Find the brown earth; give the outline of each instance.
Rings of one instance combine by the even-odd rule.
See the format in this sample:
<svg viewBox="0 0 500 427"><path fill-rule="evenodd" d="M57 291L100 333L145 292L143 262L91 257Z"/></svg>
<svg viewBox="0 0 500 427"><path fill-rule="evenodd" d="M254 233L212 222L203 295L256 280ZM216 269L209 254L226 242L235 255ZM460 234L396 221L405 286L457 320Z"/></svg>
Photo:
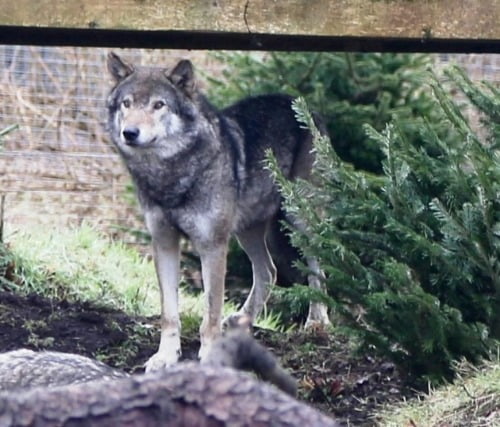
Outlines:
<svg viewBox="0 0 500 427"><path fill-rule="evenodd" d="M0 285L0 351L6 351L21 348L29 348L37 350L48 349L82 354L96 358L129 372L140 372L144 363L156 350L158 339L158 318L132 317L116 310L91 304L50 299L33 294L20 295L8 287ZM381 405L401 400L414 394L405 385L392 364L367 355L353 357L348 340L320 331L307 333L297 332L285 334L260 329L255 331L255 336L278 356L283 364L298 380L300 398L349 425L363 426L376 425L371 412ZM199 343L197 338L183 337L184 358L195 359Z"/></svg>

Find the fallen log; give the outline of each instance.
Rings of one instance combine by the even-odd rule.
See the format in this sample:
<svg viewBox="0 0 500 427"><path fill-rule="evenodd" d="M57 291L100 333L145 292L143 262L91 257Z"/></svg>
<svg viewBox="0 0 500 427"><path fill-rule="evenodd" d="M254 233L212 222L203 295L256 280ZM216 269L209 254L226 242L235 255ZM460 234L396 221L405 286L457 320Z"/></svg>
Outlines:
<svg viewBox="0 0 500 427"><path fill-rule="evenodd" d="M226 367L205 365L194 362L179 363L162 371L111 380L100 380L77 384L47 388L40 387L10 393L0 392L0 425L5 427L16 426L113 426L128 425L149 427L154 426L207 426L339 426L335 421L307 405L300 402L272 386L257 380L248 374Z"/></svg>
<svg viewBox="0 0 500 427"><path fill-rule="evenodd" d="M337 425L333 420L275 388L237 370L247 370L272 383L293 397L296 393L296 382L280 365L271 353L248 334L238 330L230 332L216 342L204 363L184 362L162 371L132 376L92 359L80 355L48 351L37 352L23 349L0 354L0 426L118 426L122 425L147 426L332 426Z"/></svg>
<svg viewBox="0 0 500 427"><path fill-rule="evenodd" d="M81 383L99 379L113 379L127 377L126 373L93 359L81 355L49 351L41 351L37 352L26 349L20 349L0 354L0 391L10 391L41 386L46 387Z"/></svg>
<svg viewBox="0 0 500 427"><path fill-rule="evenodd" d="M124 372L113 368L99 361L81 355L51 351L41 351L37 352L26 349L20 349L0 354L0 391L10 391L41 386L47 387L61 385L75 384L100 379L114 379L129 376ZM297 387L295 379L284 369L280 365L272 353L248 334L246 329L239 328L229 332L214 343L204 363L213 366L221 366L253 372L262 379L271 383L292 396L296 395Z"/></svg>

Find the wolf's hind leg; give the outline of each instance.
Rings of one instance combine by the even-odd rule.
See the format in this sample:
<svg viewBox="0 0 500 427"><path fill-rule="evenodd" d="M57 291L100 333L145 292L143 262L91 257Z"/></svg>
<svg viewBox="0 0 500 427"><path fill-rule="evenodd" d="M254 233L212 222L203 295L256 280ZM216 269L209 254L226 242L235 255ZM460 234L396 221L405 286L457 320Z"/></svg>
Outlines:
<svg viewBox="0 0 500 427"><path fill-rule="evenodd" d="M180 331L180 321L178 305L178 286L180 278L180 237L178 231L163 220L160 212L151 212L146 214L146 223L152 236L155 266L161 293L161 335L159 349L146 363L146 371L152 371L162 369L166 366L176 363L181 354Z"/></svg>
<svg viewBox="0 0 500 427"><path fill-rule="evenodd" d="M267 247L266 241L267 223L259 223L259 224L238 234L237 237L241 246L248 256L252 264L253 278L253 282L251 290L245 302L238 315L249 315L253 322L261 311L269 295L271 286L275 284L277 271Z"/></svg>
<svg viewBox="0 0 500 427"><path fill-rule="evenodd" d="M305 326L306 329L313 328L318 326L323 327L331 324L325 304L317 302L310 302L309 306L309 310ZM307 278L309 287L313 289L316 289L326 293L326 289L320 278L324 277L316 258L308 257L306 260L308 266L311 271Z"/></svg>
<svg viewBox="0 0 500 427"><path fill-rule="evenodd" d="M306 329L310 328L327 326L331 324L327 308L324 303L316 302L310 302L308 314L305 325ZM306 257L306 262L310 272L307 277L308 284L310 288L326 293L326 289L322 280L324 276L317 259L313 257ZM286 217L289 222L300 231L305 232L306 228L303 221L291 215L287 215Z"/></svg>

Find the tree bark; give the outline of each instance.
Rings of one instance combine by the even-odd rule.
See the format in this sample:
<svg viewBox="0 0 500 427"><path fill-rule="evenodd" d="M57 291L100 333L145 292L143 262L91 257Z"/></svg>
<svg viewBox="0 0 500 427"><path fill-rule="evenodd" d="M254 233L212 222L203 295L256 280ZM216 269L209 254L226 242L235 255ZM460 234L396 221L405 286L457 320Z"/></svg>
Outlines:
<svg viewBox="0 0 500 427"><path fill-rule="evenodd" d="M190 362L176 365L163 371L117 379L96 381L49 388L39 388L11 393L5 392L0 394L0 426L7 426L130 426L236 426L339 426L336 422L314 409L267 384L258 381L249 375L230 368L210 366Z"/></svg>

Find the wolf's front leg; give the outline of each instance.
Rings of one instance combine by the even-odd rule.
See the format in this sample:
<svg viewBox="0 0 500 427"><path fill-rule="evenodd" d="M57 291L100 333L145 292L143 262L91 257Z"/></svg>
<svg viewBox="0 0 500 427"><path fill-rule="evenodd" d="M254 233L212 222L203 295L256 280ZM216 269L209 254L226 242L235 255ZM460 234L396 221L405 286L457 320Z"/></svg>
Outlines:
<svg viewBox="0 0 500 427"><path fill-rule="evenodd" d="M209 352L211 345L221 334L221 322L224 298L224 289L226 269L227 248L227 244L219 244L214 247L199 251L200 253L202 268L202 275L204 290L204 309L203 320L200 329L200 334L201 346L199 352L199 357L202 361Z"/></svg>
<svg viewBox="0 0 500 427"><path fill-rule="evenodd" d="M156 216L151 214L146 216L146 222L152 235L155 265L161 293L161 335L159 349L146 363L146 371L150 371L162 369L166 366L176 363L181 354L180 331L180 321L178 303L178 286L180 278L180 237L178 232Z"/></svg>

